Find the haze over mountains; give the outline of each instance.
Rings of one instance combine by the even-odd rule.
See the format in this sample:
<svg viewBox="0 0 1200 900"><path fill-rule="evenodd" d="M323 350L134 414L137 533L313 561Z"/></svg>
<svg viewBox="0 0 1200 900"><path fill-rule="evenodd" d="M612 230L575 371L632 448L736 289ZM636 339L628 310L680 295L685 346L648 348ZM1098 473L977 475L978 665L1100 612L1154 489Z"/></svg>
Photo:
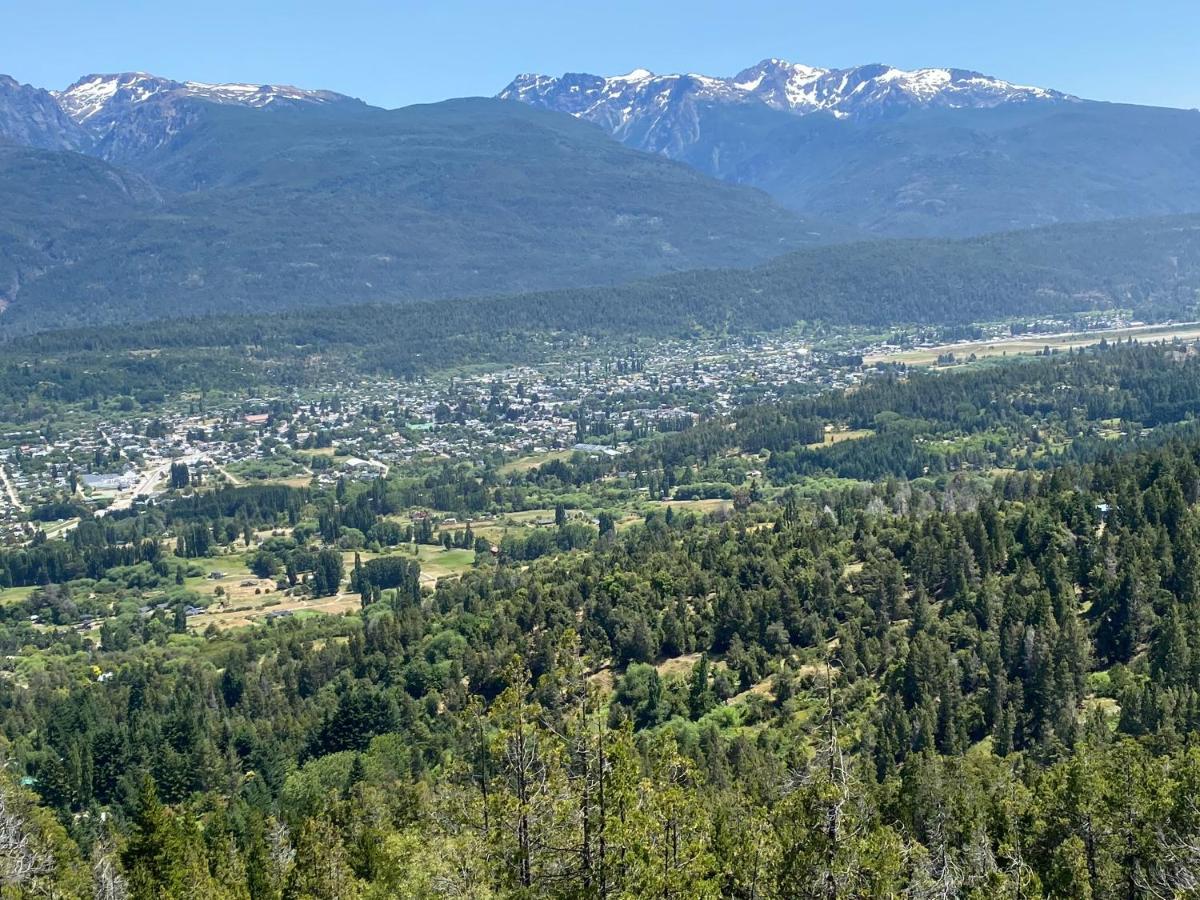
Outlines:
<svg viewBox="0 0 1200 900"><path fill-rule="evenodd" d="M879 237L961 237L1033 226L1200 212L1200 112L1102 103L959 69L901 70L879 64L832 71L770 58L729 78L635 72L619 77L521 75L494 99L455 100L388 111L333 92L278 85L210 84L137 73L85 76L62 91L46 91L0 75L0 326L8 334L62 325L97 324L175 316L555 290L619 283L669 272L755 265L802 246Z"/></svg>

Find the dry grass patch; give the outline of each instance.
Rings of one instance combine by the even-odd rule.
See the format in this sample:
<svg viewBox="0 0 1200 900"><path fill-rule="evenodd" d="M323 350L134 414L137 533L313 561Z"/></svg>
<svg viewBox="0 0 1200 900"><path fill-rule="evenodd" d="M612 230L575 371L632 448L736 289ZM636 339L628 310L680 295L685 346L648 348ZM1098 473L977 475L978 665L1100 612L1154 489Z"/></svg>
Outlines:
<svg viewBox="0 0 1200 900"><path fill-rule="evenodd" d="M698 499L696 500L677 500L653 501L658 505L664 508L670 507L679 512L691 511L696 513L705 514L721 510L732 510L733 505L731 500L725 499Z"/></svg>
<svg viewBox="0 0 1200 900"><path fill-rule="evenodd" d="M334 596L313 599L305 597L288 597L279 592L254 598L257 602L245 604L231 604L225 609L208 613L190 620L194 627L201 630L211 625L226 629L265 623L273 613L288 612L294 614L315 614L338 615L361 608L361 598L356 594L340 593Z"/></svg>
<svg viewBox="0 0 1200 900"><path fill-rule="evenodd" d="M743 702L753 695L761 696L773 701L774 699L774 674L758 682L745 691L739 693L731 697L726 701L728 705L734 705Z"/></svg>
<svg viewBox="0 0 1200 900"><path fill-rule="evenodd" d="M657 673L663 678L689 674L695 665L701 658L701 654L696 652L664 660L655 666Z"/></svg>
<svg viewBox="0 0 1200 900"><path fill-rule="evenodd" d="M503 475L527 472L553 460L568 460L574 451L567 449L523 456L506 463L499 468L498 472Z"/></svg>
<svg viewBox="0 0 1200 900"><path fill-rule="evenodd" d="M599 670L588 675L587 679L590 684L594 685L602 692L607 694L613 691L615 684L615 676L611 668L607 666Z"/></svg>
<svg viewBox="0 0 1200 900"><path fill-rule="evenodd" d="M883 362L901 362L911 365L932 365L944 354L952 353L959 362L965 362L973 353L977 359L1007 355L1017 355L1041 352L1047 346L1059 350L1074 349L1098 344L1102 339L1110 341L1132 337L1144 342L1180 340L1187 341L1200 339L1200 323L1184 323L1170 326L1131 326L1127 328L1099 331L1027 336L948 344L916 350L889 354L876 354L864 359L864 364Z"/></svg>
<svg viewBox="0 0 1200 900"><path fill-rule="evenodd" d="M810 449L816 449L838 443L866 438L874 434L873 429L846 429L842 430L835 430L826 434L823 440L811 443L806 446Z"/></svg>

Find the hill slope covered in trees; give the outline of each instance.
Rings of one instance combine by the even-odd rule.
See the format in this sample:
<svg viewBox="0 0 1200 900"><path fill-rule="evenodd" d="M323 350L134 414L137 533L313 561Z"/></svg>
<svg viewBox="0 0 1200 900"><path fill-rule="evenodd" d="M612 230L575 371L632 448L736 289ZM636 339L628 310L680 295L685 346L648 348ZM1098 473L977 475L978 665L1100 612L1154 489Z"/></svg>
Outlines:
<svg viewBox="0 0 1200 900"><path fill-rule="evenodd" d="M757 191L723 184L677 163L624 148L584 122L499 101L463 100L391 112L353 105L299 109L255 110L198 103L203 113L173 139L122 159L122 169L79 154L6 146L0 157L0 180L20 202L0 206L0 242L13 249L0 257L0 296L22 328L115 322L232 311L260 311L373 301L389 302L609 283L709 264L748 265L813 240L813 229ZM154 185L149 197L131 190L119 197L80 186L81 179Z"/></svg>
<svg viewBox="0 0 1200 900"><path fill-rule="evenodd" d="M448 353L496 354L513 341L525 345L528 333L667 336L700 333L749 333L792 326L801 321L846 325L885 326L902 323L957 324L1096 309L1132 309L1145 318L1194 316L1200 284L1200 216L1060 226L967 239L865 242L799 250L752 269L696 270L613 286L415 304L407 307L347 307L330 316L329 304L350 297L273 297L265 306L281 316L222 316L145 325L136 329L92 329L42 337L27 343L31 347L141 347L260 343L276 345L351 345L370 350L387 334L387 357L400 366L449 358ZM79 309L70 295L41 293L37 304L16 305L0 316L0 329L10 336L96 315L97 323L163 318L154 305ZM206 311L189 306L188 315Z"/></svg>
<svg viewBox="0 0 1200 900"><path fill-rule="evenodd" d="M623 531L591 532L587 545L532 562L489 558L462 576L422 590L415 564L399 553L351 571L363 608L347 616L282 619L262 628L189 635L182 607L145 613L125 601L94 638L71 628L108 580L140 573L147 590L176 563L157 541L167 530L190 541L238 543L239 523L281 531L258 554L341 575L339 554L313 549L314 531L286 524L319 517L322 529L391 508L393 488L380 481L342 491L237 486L84 526L67 537L0 554L0 579L53 581L0 609L0 643L11 660L41 647L40 666L13 665L2 728L10 770L0 782L0 816L21 841L9 886L64 897L93 896L94 884L117 885L132 898L459 897L1086 897L1187 896L1200 873L1195 795L1200 759L1187 737L1200 726L1200 442L1188 421L1156 446L1113 445L1082 463L1051 453L1035 470L994 472L960 460L961 470L752 500L728 518L655 511ZM791 412L864 415L895 399L899 416L922 412L943 429L962 427L969 407L1088 435L1090 421L1111 415L1109 386L1119 384L1129 417L1163 410L1195 384L1197 361L1161 347L1126 346L880 387L870 396L834 394ZM643 460L652 475L701 463L708 450L696 440L672 459ZM501 490L561 477L562 463L508 474ZM1060 382L1074 392L1060 407L1031 400Z"/></svg>

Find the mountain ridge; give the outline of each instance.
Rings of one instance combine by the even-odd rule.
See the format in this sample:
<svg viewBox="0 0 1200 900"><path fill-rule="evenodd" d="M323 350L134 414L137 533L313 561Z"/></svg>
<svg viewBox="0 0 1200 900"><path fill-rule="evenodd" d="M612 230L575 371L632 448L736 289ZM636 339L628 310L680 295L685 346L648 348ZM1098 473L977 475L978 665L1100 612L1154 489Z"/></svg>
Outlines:
<svg viewBox="0 0 1200 900"><path fill-rule="evenodd" d="M1076 98L1054 90L1016 84L966 69L936 68L904 70L878 63L842 69L819 68L769 57L731 77L715 77L693 73L658 75L643 68L615 77L572 72L559 77L531 74L519 75L497 95L501 99L516 100L593 121L623 141L631 133L641 131L638 148L663 153L671 143L669 126L677 115L671 112L698 103L755 103L800 116L824 113L839 119L855 121L884 117L919 108L988 108L1009 103L1044 103L1075 102Z"/></svg>
<svg viewBox="0 0 1200 900"><path fill-rule="evenodd" d="M15 143L42 149L61 150L85 150L91 145L90 135L64 112L51 92L18 81L8 75L0 74L0 137Z"/></svg>
<svg viewBox="0 0 1200 900"><path fill-rule="evenodd" d="M632 334L661 337L753 334L791 327L798 323L884 327L993 321L1016 316L1070 315L1086 311L1126 309L1146 321L1196 317L1200 284L1200 215L1062 225L962 239L904 239L851 243L792 251L752 268L690 270L612 285L402 304L348 304L331 316L328 308L297 306L270 311L190 310L173 319L123 307L120 315L68 330L40 327L10 330L0 316L0 337L49 353L76 346L142 349L163 346L227 346L261 342L266 332L286 346L347 343L364 330L407 336L394 350L416 364L464 341L466 346L517 334L560 333L599 338Z"/></svg>
<svg viewBox="0 0 1200 900"><path fill-rule="evenodd" d="M367 107L280 108L271 113L206 103L188 132L119 166L81 154L13 146L0 159L0 196L20 196L22 203L0 205L0 297L8 302L4 324L53 318L82 324L113 320L136 308L142 316L237 308L278 309L293 305L322 306L355 300L395 302L610 283L708 264L749 265L808 242L814 227L773 203L764 193L717 182L682 164L627 149L587 123L518 105L479 98L389 111ZM161 193L147 202L127 191L105 190L105 206L79 200L105 184L120 185L129 171Z"/></svg>
<svg viewBox="0 0 1200 900"><path fill-rule="evenodd" d="M197 103L238 106L261 109L301 105L343 104L365 106L362 101L333 91L304 89L284 84L216 83L176 80L142 72L85 75L63 90L48 90L19 82L10 76L0 74L0 137L19 144L53 150L73 150L111 161L121 161L129 156L131 147L144 148L162 145L197 120Z"/></svg>
<svg viewBox="0 0 1200 900"><path fill-rule="evenodd" d="M1063 222L1200 212L1200 115L1192 111L1097 102L1046 88L1024 86L965 69L902 69L876 64L832 71L769 58L728 78L693 75L658 76L644 69L611 78L585 74L519 76L497 96L593 122L625 145L678 160L716 178L761 189L792 211L819 218L834 216L851 232L880 237L954 237Z"/></svg>
<svg viewBox="0 0 1200 900"><path fill-rule="evenodd" d="M339 102L363 102L354 98L327 90L302 89L291 85L275 84L182 82L138 71L133 72L85 75L64 90L49 92L66 114L81 125L98 116L103 116L114 105L129 105L178 96L205 100L209 102L261 107L277 102L305 102L316 103Z"/></svg>

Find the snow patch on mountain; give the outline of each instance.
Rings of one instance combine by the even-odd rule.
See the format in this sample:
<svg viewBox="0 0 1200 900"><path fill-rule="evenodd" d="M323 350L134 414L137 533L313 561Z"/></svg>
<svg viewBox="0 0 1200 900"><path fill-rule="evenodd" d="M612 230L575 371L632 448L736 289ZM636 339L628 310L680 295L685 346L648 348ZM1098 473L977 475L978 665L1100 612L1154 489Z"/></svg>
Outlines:
<svg viewBox="0 0 1200 900"><path fill-rule="evenodd" d="M99 123L117 118L131 109L148 102L193 99L222 104L231 104L259 108L278 103L329 103L351 99L331 91L305 90L288 85L214 84L192 81L180 82L141 72L87 75L65 90L52 93L61 108L78 124L94 127Z"/></svg>
<svg viewBox="0 0 1200 900"><path fill-rule="evenodd" d="M657 75L640 68L625 75L609 77L572 73L557 77L534 74L519 75L498 96L564 112L600 124L624 141L636 133L639 146L661 152L682 137L678 133L664 134L680 122L692 128L696 116L688 109L698 103L757 103L798 115L825 113L839 119L869 119L921 108L983 108L1015 103L1072 101L1076 98L1049 89L1020 85L972 71L948 68L901 69L877 64L844 69L826 69L769 58L729 78L692 74Z"/></svg>

